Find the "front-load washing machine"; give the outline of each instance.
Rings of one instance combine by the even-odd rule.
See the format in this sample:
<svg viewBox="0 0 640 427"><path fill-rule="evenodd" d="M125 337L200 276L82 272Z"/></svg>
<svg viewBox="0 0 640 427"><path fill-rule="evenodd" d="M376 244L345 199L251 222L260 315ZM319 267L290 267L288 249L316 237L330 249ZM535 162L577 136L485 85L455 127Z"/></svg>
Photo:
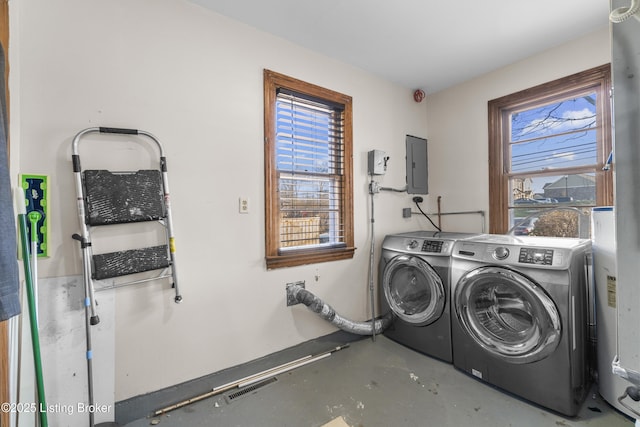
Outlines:
<svg viewBox="0 0 640 427"><path fill-rule="evenodd" d="M455 244L452 255L452 341L454 366L484 381L532 402L567 416L576 415L586 395L590 381L587 359L588 319L587 295L588 283L587 261L591 250L590 240L542 237L485 235L469 241L460 241Z"/></svg>
<svg viewBox="0 0 640 427"><path fill-rule="evenodd" d="M450 318L450 258L454 241L475 236L475 234L425 231L417 231L386 236L383 242L379 272L379 292L382 315L392 311L394 315L393 323L383 332L385 336L412 349L448 362L452 361Z"/></svg>

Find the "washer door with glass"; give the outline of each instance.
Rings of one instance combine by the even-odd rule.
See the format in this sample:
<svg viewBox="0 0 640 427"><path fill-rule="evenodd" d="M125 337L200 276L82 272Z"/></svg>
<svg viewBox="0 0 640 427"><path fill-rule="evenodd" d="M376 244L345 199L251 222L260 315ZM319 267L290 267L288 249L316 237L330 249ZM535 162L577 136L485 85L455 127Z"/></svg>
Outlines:
<svg viewBox="0 0 640 427"><path fill-rule="evenodd" d="M488 266L475 269L464 275L456 285L454 300L456 315L466 332L482 347L495 356L510 363L528 363L543 359L555 350L561 338L561 321L556 305L543 289L529 278L515 271L502 267Z"/></svg>
<svg viewBox="0 0 640 427"><path fill-rule="evenodd" d="M434 322L443 314L446 296L444 286L440 277L431 265L419 258L407 255L398 255L388 262L383 271L382 284L386 299L391 309L400 319L417 326L424 326Z"/></svg>

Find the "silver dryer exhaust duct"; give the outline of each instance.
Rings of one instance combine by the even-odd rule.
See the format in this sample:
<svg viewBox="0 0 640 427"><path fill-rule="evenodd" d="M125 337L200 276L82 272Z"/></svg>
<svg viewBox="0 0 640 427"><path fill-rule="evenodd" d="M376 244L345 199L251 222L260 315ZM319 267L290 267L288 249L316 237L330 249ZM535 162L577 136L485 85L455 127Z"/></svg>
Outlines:
<svg viewBox="0 0 640 427"><path fill-rule="evenodd" d="M356 322L345 318L341 316L329 305L316 296L311 292L305 289L304 282L287 283L287 306L295 305L301 303L305 305L312 311L342 330L359 335L377 335L387 328L391 323L393 316L391 312L373 322L369 321L363 322Z"/></svg>

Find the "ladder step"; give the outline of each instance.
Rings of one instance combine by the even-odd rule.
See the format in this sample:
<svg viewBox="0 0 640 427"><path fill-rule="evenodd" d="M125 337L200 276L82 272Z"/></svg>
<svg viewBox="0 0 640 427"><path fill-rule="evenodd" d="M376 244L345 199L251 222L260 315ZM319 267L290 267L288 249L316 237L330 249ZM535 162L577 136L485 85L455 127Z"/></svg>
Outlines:
<svg viewBox="0 0 640 427"><path fill-rule="evenodd" d="M162 245L147 248L135 249L103 254L93 255L93 263L94 265L93 278L97 280L101 280L125 275L166 268L170 266L168 255L168 245Z"/></svg>
<svg viewBox="0 0 640 427"><path fill-rule="evenodd" d="M141 170L134 172L120 172L116 173L106 170L87 170L83 172L86 195L85 199L87 214L86 222L90 225L104 225L158 220L164 218L165 214L164 195L161 174L160 170Z"/></svg>

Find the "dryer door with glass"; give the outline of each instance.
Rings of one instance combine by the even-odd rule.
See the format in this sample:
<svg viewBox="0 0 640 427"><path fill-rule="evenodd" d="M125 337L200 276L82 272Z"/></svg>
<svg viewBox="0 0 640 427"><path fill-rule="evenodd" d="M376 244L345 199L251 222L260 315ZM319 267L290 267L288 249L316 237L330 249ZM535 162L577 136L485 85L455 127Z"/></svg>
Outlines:
<svg viewBox="0 0 640 427"><path fill-rule="evenodd" d="M453 299L457 318L466 332L484 349L495 356L510 363L528 363L543 359L554 351L560 342L561 334L561 325L560 316L555 304L544 289L527 277L511 269L494 266L485 266L468 272L457 282Z"/></svg>
<svg viewBox="0 0 640 427"><path fill-rule="evenodd" d="M382 285L387 303L393 312L401 319L408 323L418 326L424 326L434 322L440 318L444 310L446 295L444 286L441 278L430 264L418 257L407 255L398 255L389 261L385 267L382 276Z"/></svg>

